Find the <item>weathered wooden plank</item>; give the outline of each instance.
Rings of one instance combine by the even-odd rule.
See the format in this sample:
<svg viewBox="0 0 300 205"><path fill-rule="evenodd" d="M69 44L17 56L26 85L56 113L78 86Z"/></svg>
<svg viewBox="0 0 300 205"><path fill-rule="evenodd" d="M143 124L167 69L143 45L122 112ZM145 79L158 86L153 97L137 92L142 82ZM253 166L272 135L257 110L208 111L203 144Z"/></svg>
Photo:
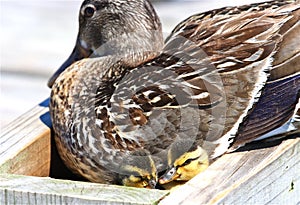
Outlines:
<svg viewBox="0 0 300 205"><path fill-rule="evenodd" d="M10 173L37 176L48 176L50 168L50 128L46 125L49 121L48 111L48 107L41 104L30 110L11 123L5 128L2 130L0 138L0 173Z"/></svg>
<svg viewBox="0 0 300 205"><path fill-rule="evenodd" d="M93 183L73 181L53 179L44 177L33 177L16 175L0 174L0 204L59 204L133 204L157 204L162 198L168 194L168 191L154 190L120 186L99 184Z"/></svg>
<svg viewBox="0 0 300 205"><path fill-rule="evenodd" d="M300 136L293 139L284 140L280 145L267 148L262 148L254 150L237 152L225 155L217 160L205 171L188 182L183 186L176 189L167 197L161 201L160 205L177 204L266 204L270 203L283 204L297 204L300 200L300 171Z"/></svg>
<svg viewBox="0 0 300 205"><path fill-rule="evenodd" d="M246 203L251 204L297 204L300 200L300 191L299 187L300 183L300 158L299 154L300 148L300 142L293 147L277 158L276 155L276 151L274 154L275 160L262 169L261 171L256 173L252 176L246 181L239 186L244 188L242 189L236 189L231 191L220 203L233 204L239 203L244 204Z"/></svg>

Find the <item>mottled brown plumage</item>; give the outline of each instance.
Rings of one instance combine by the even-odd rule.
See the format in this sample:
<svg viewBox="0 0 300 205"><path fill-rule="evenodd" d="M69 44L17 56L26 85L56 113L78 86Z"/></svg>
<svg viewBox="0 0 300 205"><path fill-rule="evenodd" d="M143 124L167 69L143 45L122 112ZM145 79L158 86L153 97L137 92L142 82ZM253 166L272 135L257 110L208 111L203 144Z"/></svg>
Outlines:
<svg viewBox="0 0 300 205"><path fill-rule="evenodd" d="M147 186L157 179L157 173L166 169L167 161L172 168L174 160L168 160L168 156L184 156L175 162L191 166L182 159L192 158L201 160L207 164L230 149L234 149L258 137L256 134L251 137L244 136L242 130L247 130L247 126L256 128L247 120L261 114L256 110L262 109L259 104L263 99L274 99L268 93L273 86L272 82L291 78L297 94L300 88L299 77L299 67L295 67L290 63L285 64L284 69L293 71L280 72L276 66L286 62L291 55L284 59L277 53L286 52L285 46L296 46L293 56L299 56L299 50L294 41L284 39L299 31L299 3L275 1L239 7L231 7L215 10L192 16L178 25L167 39L162 49L161 30L159 21L148 1L126 1L97 0L84 2L81 8L80 26L77 44L72 54L60 70L67 68L55 81L56 75L49 81L52 88L50 111L57 144L61 157L70 169L92 181L103 183L120 183L133 186L135 181L139 182L137 186ZM279 119L274 123L265 123L260 135L285 123L292 113L288 111L281 116L279 112L272 114ZM292 98L282 111L289 110L287 106L294 107L299 98L295 94L291 94ZM199 166L192 166L185 171L191 171L181 180L186 180L195 173L192 169ZM194 150L190 150L185 143L176 143L186 140ZM82 59L89 53L93 53L93 58ZM282 95L290 92L280 88ZM141 163L141 155L145 157L145 163ZM171 150L176 150L183 152L174 154ZM272 104L266 104L274 109ZM180 150L181 144L185 146Z"/></svg>

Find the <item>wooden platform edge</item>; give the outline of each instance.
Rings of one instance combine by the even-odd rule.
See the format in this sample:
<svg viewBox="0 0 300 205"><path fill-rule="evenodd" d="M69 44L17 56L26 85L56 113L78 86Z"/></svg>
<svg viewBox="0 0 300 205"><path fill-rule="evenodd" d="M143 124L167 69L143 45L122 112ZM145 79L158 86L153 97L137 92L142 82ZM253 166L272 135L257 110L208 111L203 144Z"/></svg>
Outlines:
<svg viewBox="0 0 300 205"><path fill-rule="evenodd" d="M0 173L4 173L19 174L35 176L48 176L50 169L50 138L51 140L49 124L51 124L46 99L46 101L36 106L12 122L1 131L0 142Z"/></svg>
<svg viewBox="0 0 300 205"><path fill-rule="evenodd" d="M300 136L294 139L289 139L284 141L278 146L255 150L232 153L224 155L211 165L205 172L201 173L181 187L173 191L170 195L160 202L160 205L177 204L296 204L300 202L300 176L299 172L300 168Z"/></svg>
<svg viewBox="0 0 300 205"><path fill-rule="evenodd" d="M113 185L109 185L85 182L74 181L54 179L47 177L36 177L7 174L0 174L0 204L104 204L131 204L135 205L148 204L156 204L164 197L168 194L168 191L154 190L145 189Z"/></svg>

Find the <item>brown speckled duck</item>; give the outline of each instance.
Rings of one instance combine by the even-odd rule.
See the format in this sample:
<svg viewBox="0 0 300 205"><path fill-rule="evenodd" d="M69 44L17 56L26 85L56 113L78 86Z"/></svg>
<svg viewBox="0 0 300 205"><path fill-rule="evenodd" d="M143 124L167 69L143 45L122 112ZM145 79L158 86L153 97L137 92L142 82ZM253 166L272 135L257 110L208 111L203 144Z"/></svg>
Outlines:
<svg viewBox="0 0 300 205"><path fill-rule="evenodd" d="M300 88L299 49L296 36L299 36L299 19L300 5L292 1L274 1L238 7L229 7L210 11L192 16L177 26L163 45L160 22L151 5L147 0L137 1L113 0L85 0L81 6L79 19L80 27L76 45L71 55L50 80L48 85L52 87L50 110L56 142L61 158L70 169L93 182L120 184L139 187L155 187L158 178L157 173L168 170L159 180L162 184L174 180L188 180L206 168L215 158L238 147L283 124L292 116ZM288 99L284 104L281 99Z"/></svg>

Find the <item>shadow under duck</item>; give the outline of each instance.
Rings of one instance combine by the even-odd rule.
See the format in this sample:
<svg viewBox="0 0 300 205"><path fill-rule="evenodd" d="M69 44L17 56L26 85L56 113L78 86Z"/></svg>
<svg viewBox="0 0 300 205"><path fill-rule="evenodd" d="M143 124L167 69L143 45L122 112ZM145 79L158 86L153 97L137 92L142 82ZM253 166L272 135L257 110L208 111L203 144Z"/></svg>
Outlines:
<svg viewBox="0 0 300 205"><path fill-rule="evenodd" d="M50 110L57 146L62 159L70 169L93 182L121 184L140 187L154 187L157 179L157 172L164 171L167 162L170 170L159 180L163 183L173 180L188 180L204 169L217 157L228 151L232 150L285 123L291 116L299 97L299 65L299 47L295 39L299 30L299 4L291 2L274 1L238 7L230 7L214 10L193 16L177 26L163 46L160 22L149 1L133 1L87 0L81 6L79 19L80 27L76 45L70 57L48 82L52 87ZM288 95L291 100L279 109L275 107L282 98L277 98L274 89L285 99ZM265 122L260 116L265 116L267 112L260 112L267 107L271 111L267 116L278 120ZM257 128L258 134L246 134ZM265 123L259 129L256 122ZM290 91L285 85L292 85ZM184 172L178 173L183 168L187 168ZM296 48L289 51L289 47Z"/></svg>

